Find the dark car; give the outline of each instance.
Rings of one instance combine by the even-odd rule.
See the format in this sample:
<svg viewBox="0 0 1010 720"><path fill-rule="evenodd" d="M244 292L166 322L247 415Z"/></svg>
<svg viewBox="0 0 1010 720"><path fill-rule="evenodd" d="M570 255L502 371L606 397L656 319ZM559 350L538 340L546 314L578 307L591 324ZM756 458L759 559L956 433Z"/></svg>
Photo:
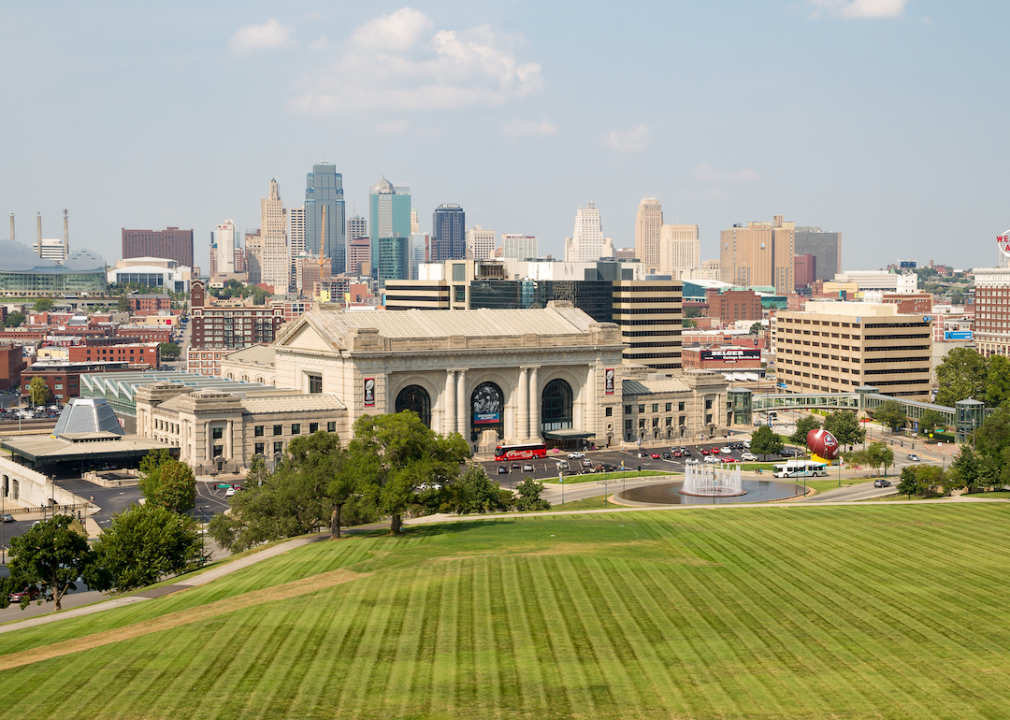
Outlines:
<svg viewBox="0 0 1010 720"><path fill-rule="evenodd" d="M671 453L667 452L663 452L662 454L662 458L668 460L672 459L672 457Z"/></svg>
<svg viewBox="0 0 1010 720"><path fill-rule="evenodd" d="M779 454L782 457L787 457L794 458L799 456L799 451L795 449L791 448L783 448Z"/></svg>
<svg viewBox="0 0 1010 720"><path fill-rule="evenodd" d="M891 482L885 479L879 479L874 482L874 488L885 488L891 486Z"/></svg>
<svg viewBox="0 0 1010 720"><path fill-rule="evenodd" d="M498 466L497 471L498 474L508 474L509 472L509 468L503 465L502 466Z"/></svg>
<svg viewBox="0 0 1010 720"><path fill-rule="evenodd" d="M640 458L649 458L649 454L646 452L640 452L639 455Z"/></svg>
<svg viewBox="0 0 1010 720"><path fill-rule="evenodd" d="M512 463L511 468L514 469L521 469L522 467L520 463Z"/></svg>

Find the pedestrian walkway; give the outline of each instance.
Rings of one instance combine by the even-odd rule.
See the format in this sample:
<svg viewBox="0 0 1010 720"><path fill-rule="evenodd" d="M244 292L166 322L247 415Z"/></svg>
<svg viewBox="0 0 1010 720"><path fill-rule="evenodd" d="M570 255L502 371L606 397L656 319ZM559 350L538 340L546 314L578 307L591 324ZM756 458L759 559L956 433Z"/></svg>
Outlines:
<svg viewBox="0 0 1010 720"><path fill-rule="evenodd" d="M280 555L298 547L329 538L327 533L287 541L270 548L214 567L200 574L184 576L178 582L171 585L140 592L129 596L114 598L91 605L53 613L48 615L13 622L0 626L0 634L59 621L64 619L89 615L145 601L190 588L204 585L232 573L273 557Z"/></svg>

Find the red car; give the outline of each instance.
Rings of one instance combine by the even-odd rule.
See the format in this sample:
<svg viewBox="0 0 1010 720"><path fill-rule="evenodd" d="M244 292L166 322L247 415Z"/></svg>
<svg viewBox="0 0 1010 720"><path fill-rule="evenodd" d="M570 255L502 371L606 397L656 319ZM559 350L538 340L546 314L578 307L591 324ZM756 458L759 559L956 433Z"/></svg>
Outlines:
<svg viewBox="0 0 1010 720"><path fill-rule="evenodd" d="M710 451L707 449L701 449L701 451L700 451L703 456L706 456L710 454Z"/></svg>
<svg viewBox="0 0 1010 720"><path fill-rule="evenodd" d="M651 456L651 458L656 460L660 459L660 455L657 453L652 453Z"/></svg>
<svg viewBox="0 0 1010 720"><path fill-rule="evenodd" d="M734 463L738 461L734 458L730 457L726 457L722 459L722 462L727 463Z"/></svg>
<svg viewBox="0 0 1010 720"><path fill-rule="evenodd" d="M682 453L680 451L677 451L673 452L673 457L676 458L680 458L682 457Z"/></svg>
<svg viewBox="0 0 1010 720"><path fill-rule="evenodd" d="M35 586L30 586L18 592L11 592L9 598L12 603L20 603L22 599L26 596L32 601L37 600L40 596L40 590Z"/></svg>
<svg viewBox="0 0 1010 720"><path fill-rule="evenodd" d="M719 448L714 447L710 449L710 453L713 455L717 455L721 454Z"/></svg>

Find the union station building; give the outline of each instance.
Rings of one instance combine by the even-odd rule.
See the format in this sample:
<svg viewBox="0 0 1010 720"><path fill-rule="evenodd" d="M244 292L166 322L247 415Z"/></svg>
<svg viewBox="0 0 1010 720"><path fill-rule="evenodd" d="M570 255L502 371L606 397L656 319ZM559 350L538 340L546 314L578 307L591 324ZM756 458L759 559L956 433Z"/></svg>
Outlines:
<svg viewBox="0 0 1010 720"><path fill-rule="evenodd" d="M634 443L659 444L722 435L729 421L726 380L716 372L688 371L672 377L622 362L624 346L618 325L598 322L568 302L554 301L544 309L436 311L345 311L340 305L323 305L286 324L273 344L235 352L221 361L222 378L273 385L285 390L284 401L202 398L171 401L172 396L186 394L186 388L159 386L156 392L137 393L138 431L142 414L160 428L192 428L191 435L176 438L184 449L180 457L201 472L225 471L247 466L258 450L270 460L278 459L287 441L309 430L308 412L313 428L335 428L345 442L350 439L354 422L362 415L412 410L437 433L459 432L482 455L498 445L537 442L568 448Z"/></svg>

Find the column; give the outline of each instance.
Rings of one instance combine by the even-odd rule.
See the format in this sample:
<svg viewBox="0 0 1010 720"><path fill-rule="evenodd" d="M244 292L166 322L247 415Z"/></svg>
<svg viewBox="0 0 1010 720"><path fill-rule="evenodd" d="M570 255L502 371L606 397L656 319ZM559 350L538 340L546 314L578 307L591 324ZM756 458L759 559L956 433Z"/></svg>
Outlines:
<svg viewBox="0 0 1010 720"><path fill-rule="evenodd" d="M468 444L470 441L467 426L468 416L465 377L465 370L459 370L458 373L456 400L456 414L457 430Z"/></svg>
<svg viewBox="0 0 1010 720"><path fill-rule="evenodd" d="M538 380L538 367L533 366L529 370L529 409L530 437L535 440L541 438L540 407L541 404L540 391Z"/></svg>
<svg viewBox="0 0 1010 720"><path fill-rule="evenodd" d="M455 371L451 370L447 370L446 384L443 402L443 434L447 435L455 431Z"/></svg>
<svg viewBox="0 0 1010 720"><path fill-rule="evenodd" d="M597 397L596 378L596 371L595 364L591 364L588 368L586 386L586 398L584 406L585 420L584 431L597 433L596 420Z"/></svg>
<svg viewBox="0 0 1010 720"><path fill-rule="evenodd" d="M226 425L225 434L225 441L224 454L225 458L230 460L234 458L233 447L234 447L233 440L233 420L228 420Z"/></svg>
<svg viewBox="0 0 1010 720"><path fill-rule="evenodd" d="M524 367L520 369L518 393L518 403L517 426L516 430L517 438L517 442L524 442L530 437L529 416L529 392L528 369Z"/></svg>
<svg viewBox="0 0 1010 720"><path fill-rule="evenodd" d="M212 462L213 443L211 427L211 422L204 422L205 462Z"/></svg>

